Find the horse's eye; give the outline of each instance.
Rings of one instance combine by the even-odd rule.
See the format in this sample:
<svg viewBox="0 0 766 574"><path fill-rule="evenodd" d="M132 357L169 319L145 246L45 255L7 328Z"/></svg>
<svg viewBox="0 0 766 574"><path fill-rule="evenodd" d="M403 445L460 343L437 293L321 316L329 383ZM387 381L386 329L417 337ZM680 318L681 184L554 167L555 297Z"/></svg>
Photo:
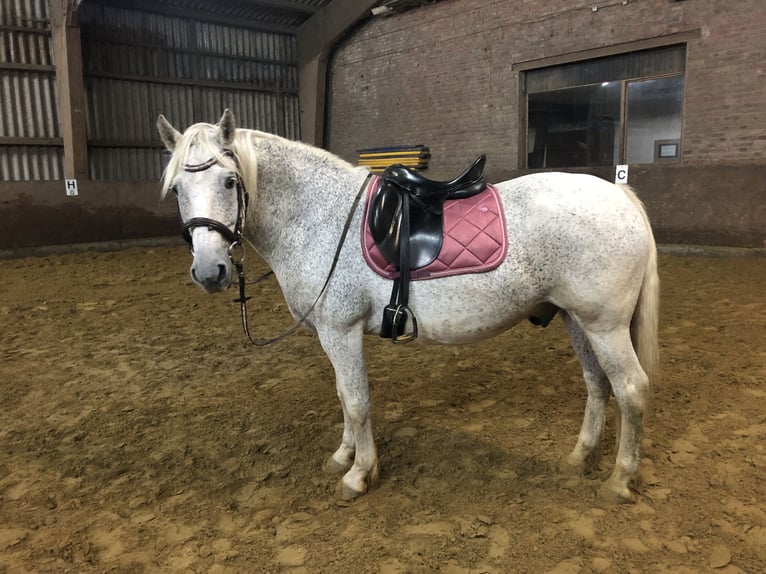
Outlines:
<svg viewBox="0 0 766 574"><path fill-rule="evenodd" d="M225 185L226 189L232 189L235 187L236 183L237 182L236 177L233 176L226 179Z"/></svg>
<svg viewBox="0 0 766 574"><path fill-rule="evenodd" d="M177 196L178 194L178 187L177 185L173 185L170 189L170 190L173 194Z"/></svg>

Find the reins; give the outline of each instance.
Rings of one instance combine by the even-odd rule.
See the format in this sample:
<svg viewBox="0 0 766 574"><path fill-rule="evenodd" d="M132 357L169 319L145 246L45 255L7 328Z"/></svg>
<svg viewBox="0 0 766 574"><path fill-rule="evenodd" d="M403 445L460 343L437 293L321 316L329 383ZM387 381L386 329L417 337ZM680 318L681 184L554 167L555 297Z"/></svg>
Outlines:
<svg viewBox="0 0 766 574"><path fill-rule="evenodd" d="M193 218L182 224L182 236L191 247L191 230L195 227L207 227L218 232L229 241L228 255L237 272L239 295L233 302L240 304L240 313L243 330L250 343L256 346L267 346L286 338L297 330L313 311L327 288L337 265L355 213L372 174L369 173L359 188L348 214L336 249L330 269L322 287L308 310L287 330L279 335L266 339L254 339L250 332L248 318L247 301L253 298L246 295L246 285L256 284L274 274L272 270L249 282L246 281L244 269L245 250L242 241L242 230L249 201L249 197L241 178L237 174L237 188L238 210L237 220L234 231L222 223L212 219L201 217ZM203 163L183 166L185 171L194 172L203 171L218 163L215 157ZM239 167L238 157L230 150L224 150L223 153L233 158Z"/></svg>

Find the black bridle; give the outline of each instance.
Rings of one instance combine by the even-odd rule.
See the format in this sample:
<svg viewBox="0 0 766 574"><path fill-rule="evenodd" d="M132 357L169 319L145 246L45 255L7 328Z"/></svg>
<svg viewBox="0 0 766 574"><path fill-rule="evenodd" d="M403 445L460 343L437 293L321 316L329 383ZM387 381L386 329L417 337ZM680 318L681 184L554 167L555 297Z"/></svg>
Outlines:
<svg viewBox="0 0 766 574"><path fill-rule="evenodd" d="M234 230L216 220L203 217L194 217L182 223L182 236L189 246L193 254L192 229L199 227L206 227L219 233L229 242L228 255L237 272L238 277L239 297L233 301L240 304L242 327L250 343L257 346L264 346L272 344L290 335L300 327L314 309L328 285L336 267L355 212L372 174L368 174L357 193L348 215L326 279L319 293L306 313L286 331L279 335L268 339L254 339L250 334L246 302L252 298L245 295L246 284L254 284L274 274L272 270L247 283L243 266L245 256L244 247L242 243L242 233L249 203L249 196L240 175L240 165L237 155L231 150L226 149L221 153L233 159L237 167L236 176L237 204L238 204L237 217ZM202 164L184 164L184 172L202 172L219 163L214 156Z"/></svg>
<svg viewBox="0 0 766 574"><path fill-rule="evenodd" d="M241 246L242 230L249 202L249 196L239 174L239 160L232 150L225 150L221 153L233 159L237 167L236 181L237 199L237 217L234 230L216 220L203 217L194 217L183 223L181 232L182 236L189 246L192 246L191 234L194 228L203 227L219 232L230 244L229 251ZM213 156L205 162L198 164L184 164L184 171L193 173L205 171L220 162Z"/></svg>

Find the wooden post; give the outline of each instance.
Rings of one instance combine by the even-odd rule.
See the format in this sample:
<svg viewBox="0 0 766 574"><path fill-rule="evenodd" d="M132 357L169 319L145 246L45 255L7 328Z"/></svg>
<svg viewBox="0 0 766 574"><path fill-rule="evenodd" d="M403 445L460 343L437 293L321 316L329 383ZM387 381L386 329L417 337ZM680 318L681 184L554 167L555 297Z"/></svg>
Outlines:
<svg viewBox="0 0 766 574"><path fill-rule="evenodd" d="M56 70L59 118L64 146L64 173L66 179L89 179L89 171L86 120L85 95L79 22L79 8L81 0L51 0L51 27L54 63Z"/></svg>
<svg viewBox="0 0 766 574"><path fill-rule="evenodd" d="M324 125L326 105L327 59L327 51L326 47L306 61L299 62L299 95L301 140L320 147L324 144Z"/></svg>
<svg viewBox="0 0 766 574"><path fill-rule="evenodd" d="M301 110L301 140L320 147L324 144L324 135L327 71L327 65L331 50L338 38L366 15L380 0L334 0L310 18L298 29L297 40L299 75L299 99Z"/></svg>

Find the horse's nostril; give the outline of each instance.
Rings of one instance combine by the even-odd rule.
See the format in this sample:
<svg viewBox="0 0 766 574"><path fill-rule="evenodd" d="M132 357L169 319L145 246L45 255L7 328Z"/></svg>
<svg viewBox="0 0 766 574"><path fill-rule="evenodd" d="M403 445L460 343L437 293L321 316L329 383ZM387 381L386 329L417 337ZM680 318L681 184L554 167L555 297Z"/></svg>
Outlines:
<svg viewBox="0 0 766 574"><path fill-rule="evenodd" d="M194 282L201 286L210 292L218 291L228 286L228 269L226 265L218 263L209 266L201 265L193 265L190 269L190 274Z"/></svg>

